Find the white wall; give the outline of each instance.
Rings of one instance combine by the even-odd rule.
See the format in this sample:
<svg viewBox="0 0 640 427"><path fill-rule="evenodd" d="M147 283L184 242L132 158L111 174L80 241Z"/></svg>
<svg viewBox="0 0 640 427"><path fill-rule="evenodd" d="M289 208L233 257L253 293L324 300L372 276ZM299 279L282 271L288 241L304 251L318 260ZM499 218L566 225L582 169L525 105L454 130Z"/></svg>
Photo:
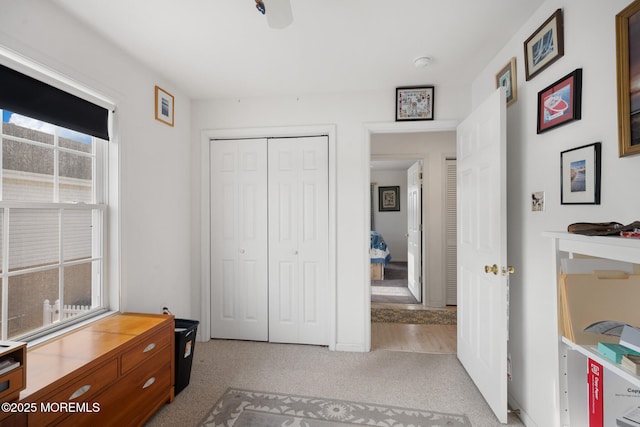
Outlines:
<svg viewBox="0 0 640 427"><path fill-rule="evenodd" d="M558 408L554 407L556 382L555 371L557 363L555 355L557 326L553 315L556 306L555 279L552 269L552 243L540 234L547 230L566 230L567 225L574 222L618 221L626 224L637 219L640 204L632 185L640 179L640 157L618 158L616 73L615 15L629 4L629 0L598 1L594 0L548 0L476 78L473 85L473 106L477 105L495 89L495 73L513 56L517 57L518 99L508 110L508 226L509 264L515 266L516 274L511 277L511 302L510 349L513 367L513 379L510 384L510 399L514 407L521 408L528 425L547 426L558 425ZM600 205L560 205L560 151L602 141L602 199ZM537 92L579 67L583 69L582 120L536 135ZM530 81L525 81L523 43L558 7L563 9L565 25L565 55ZM530 212L531 192L545 191L546 207L545 212Z"/></svg>
<svg viewBox="0 0 640 427"><path fill-rule="evenodd" d="M374 184L373 204L373 213L375 226L371 229L378 231L383 237L387 245L392 257L392 261L407 262L407 238L404 236L407 231L407 199L406 195L407 187L407 169L402 170L371 170L370 181ZM384 187L387 186L399 186L400 211L379 211L379 196L378 198L379 187Z"/></svg>
<svg viewBox="0 0 640 427"><path fill-rule="evenodd" d="M164 305L168 306L177 316L191 317L189 224L190 216L190 165L189 134L190 102L174 85L142 66L136 61L47 1L41 0L0 0L0 45L18 53L101 94L115 102L117 108L114 147L118 147L121 173L119 207L109 215L120 215L121 287L121 310L160 313ZM156 83L175 96L175 127L169 127L154 119L154 87ZM117 278L111 278L113 283L117 283Z"/></svg>

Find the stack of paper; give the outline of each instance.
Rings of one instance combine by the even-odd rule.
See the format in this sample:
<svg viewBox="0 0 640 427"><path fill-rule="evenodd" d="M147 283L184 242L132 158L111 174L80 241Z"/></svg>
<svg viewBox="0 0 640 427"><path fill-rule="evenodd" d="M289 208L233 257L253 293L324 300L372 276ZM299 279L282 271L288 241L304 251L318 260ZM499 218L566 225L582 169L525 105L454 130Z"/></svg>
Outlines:
<svg viewBox="0 0 640 427"><path fill-rule="evenodd" d="M620 344L626 347L634 350L640 352L640 330L628 325L624 325L620 339Z"/></svg>

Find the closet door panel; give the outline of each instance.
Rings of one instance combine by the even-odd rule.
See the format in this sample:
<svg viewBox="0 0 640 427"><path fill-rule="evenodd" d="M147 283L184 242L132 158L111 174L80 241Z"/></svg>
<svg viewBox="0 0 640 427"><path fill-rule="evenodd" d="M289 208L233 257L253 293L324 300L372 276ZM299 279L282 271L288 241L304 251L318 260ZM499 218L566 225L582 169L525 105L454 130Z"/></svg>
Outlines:
<svg viewBox="0 0 640 427"><path fill-rule="evenodd" d="M266 139L212 141L211 154L211 236L212 248L211 275L212 337L267 341L268 337L267 222L265 214L267 207L267 186L265 178L267 172Z"/></svg>
<svg viewBox="0 0 640 427"><path fill-rule="evenodd" d="M328 341L328 187L328 139L323 137L268 139L269 165L269 239L270 341L326 345ZM287 270L288 276L284 277L279 266L283 263L294 265ZM291 321L284 321L278 313L291 314ZM279 294L287 283L287 299Z"/></svg>

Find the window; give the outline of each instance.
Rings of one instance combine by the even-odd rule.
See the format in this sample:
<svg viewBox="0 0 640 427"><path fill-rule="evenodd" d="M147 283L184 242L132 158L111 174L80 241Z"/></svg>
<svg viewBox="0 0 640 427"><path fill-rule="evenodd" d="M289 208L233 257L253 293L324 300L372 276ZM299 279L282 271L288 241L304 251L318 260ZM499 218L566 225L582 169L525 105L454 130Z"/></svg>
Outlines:
<svg viewBox="0 0 640 427"><path fill-rule="evenodd" d="M0 110L2 117L0 124L0 153L2 161L0 172L0 309L1 339L24 340L48 330L106 310L104 281L105 261L105 243L107 164L107 141L6 110Z"/></svg>

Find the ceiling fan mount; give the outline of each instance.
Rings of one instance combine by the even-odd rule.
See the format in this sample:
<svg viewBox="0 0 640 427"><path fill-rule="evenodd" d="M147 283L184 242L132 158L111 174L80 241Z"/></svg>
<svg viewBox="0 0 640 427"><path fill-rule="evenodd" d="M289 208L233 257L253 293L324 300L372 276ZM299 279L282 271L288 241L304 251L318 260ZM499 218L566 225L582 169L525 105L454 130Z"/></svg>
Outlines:
<svg viewBox="0 0 640 427"><path fill-rule="evenodd" d="M262 14L266 16L269 27L277 29L285 28L292 23L293 19L290 0L255 0L257 10Z"/></svg>

